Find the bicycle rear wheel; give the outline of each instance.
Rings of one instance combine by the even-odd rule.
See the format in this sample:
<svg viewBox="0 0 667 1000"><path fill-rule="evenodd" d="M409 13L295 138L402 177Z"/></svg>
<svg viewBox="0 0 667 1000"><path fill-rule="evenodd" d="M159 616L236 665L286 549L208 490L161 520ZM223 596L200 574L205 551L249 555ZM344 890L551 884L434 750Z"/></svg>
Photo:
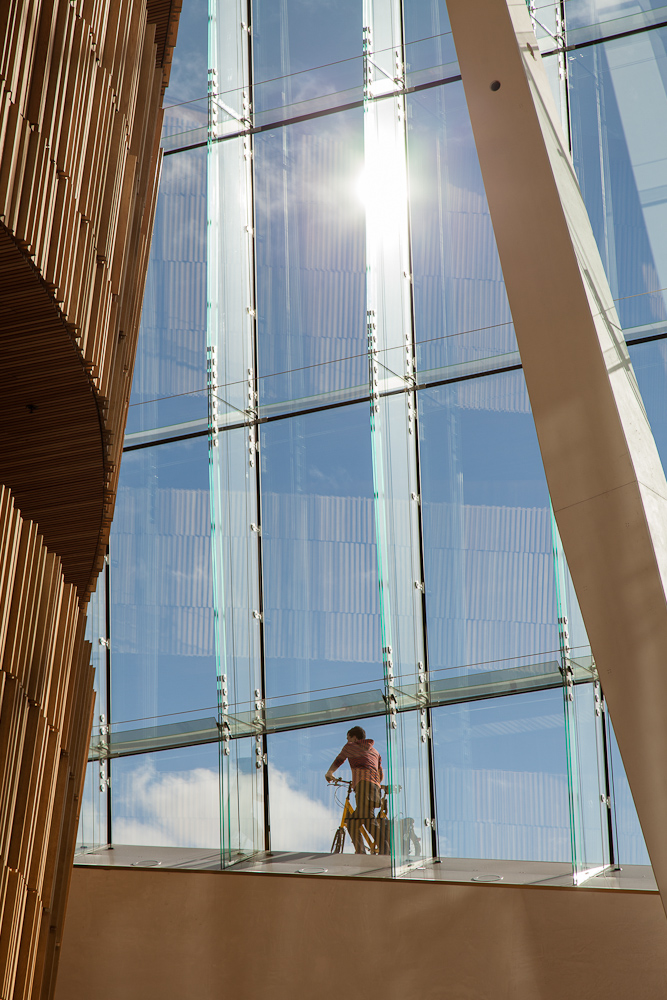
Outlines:
<svg viewBox="0 0 667 1000"><path fill-rule="evenodd" d="M343 853L345 837L345 828L339 827L336 832L333 841L331 851L332 854Z"/></svg>

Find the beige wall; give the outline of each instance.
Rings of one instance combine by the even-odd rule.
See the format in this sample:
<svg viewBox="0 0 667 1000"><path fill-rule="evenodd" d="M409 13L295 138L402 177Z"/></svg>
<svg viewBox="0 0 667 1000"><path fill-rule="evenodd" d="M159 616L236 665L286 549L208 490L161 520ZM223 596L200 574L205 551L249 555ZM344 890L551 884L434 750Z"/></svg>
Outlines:
<svg viewBox="0 0 667 1000"><path fill-rule="evenodd" d="M386 1000L594 1000L651 1000L667 996L667 922L657 893L604 890L398 882L252 874L76 868L73 876L55 1000L210 1000L233 996L242 1000L332 1000L345 997L377 997Z"/></svg>

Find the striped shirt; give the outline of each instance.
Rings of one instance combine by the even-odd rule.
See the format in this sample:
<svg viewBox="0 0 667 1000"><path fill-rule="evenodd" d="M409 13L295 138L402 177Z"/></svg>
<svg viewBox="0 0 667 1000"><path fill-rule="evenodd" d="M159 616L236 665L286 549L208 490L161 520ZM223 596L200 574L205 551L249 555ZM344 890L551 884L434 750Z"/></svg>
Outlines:
<svg viewBox="0 0 667 1000"><path fill-rule="evenodd" d="M332 764L330 770L335 772L346 760L349 762L352 773L352 783L355 790L359 781L364 780L380 785L383 779L383 773L381 757L373 745L374 741L370 739L346 743Z"/></svg>

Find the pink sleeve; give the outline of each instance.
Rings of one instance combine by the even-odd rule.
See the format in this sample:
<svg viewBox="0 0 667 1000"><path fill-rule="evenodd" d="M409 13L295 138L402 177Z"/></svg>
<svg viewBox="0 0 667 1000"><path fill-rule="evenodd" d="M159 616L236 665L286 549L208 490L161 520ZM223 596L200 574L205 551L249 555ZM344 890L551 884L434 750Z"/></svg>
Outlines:
<svg viewBox="0 0 667 1000"><path fill-rule="evenodd" d="M331 771L335 771L344 763L348 756L347 752L347 745L342 748L342 749L332 764L330 768Z"/></svg>

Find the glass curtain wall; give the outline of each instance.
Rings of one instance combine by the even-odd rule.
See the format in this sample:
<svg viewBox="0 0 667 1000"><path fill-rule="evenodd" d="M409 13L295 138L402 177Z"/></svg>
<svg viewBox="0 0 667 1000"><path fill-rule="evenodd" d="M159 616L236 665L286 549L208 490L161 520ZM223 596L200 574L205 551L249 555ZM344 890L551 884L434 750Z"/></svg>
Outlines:
<svg viewBox="0 0 667 1000"><path fill-rule="evenodd" d="M354 726L361 726L381 757L384 791L366 825L365 850L383 857L356 861L397 875L447 857L558 863L570 869L577 884L614 863L649 863L551 508L444 0L340 0L209 0L184 8L168 104L163 177L106 588L97 599L100 716L89 769L82 843L136 843L218 849L223 866L271 852L330 854L347 793L324 780ZM667 156L656 124L667 120L665 31L657 4L629 10L576 0L530 0L529 10L659 448L666 454L667 233ZM353 829L348 823L341 850L353 853ZM336 771L346 783L352 776L347 762Z"/></svg>
<svg viewBox="0 0 667 1000"><path fill-rule="evenodd" d="M216 670L214 644L207 431L206 322L206 201L208 101L207 0L189 0L180 22L169 87L165 95L164 156L122 466L106 569L92 598L87 624L95 658L98 698L79 835L79 850L98 848L109 843L200 847L220 853L220 822Z"/></svg>

